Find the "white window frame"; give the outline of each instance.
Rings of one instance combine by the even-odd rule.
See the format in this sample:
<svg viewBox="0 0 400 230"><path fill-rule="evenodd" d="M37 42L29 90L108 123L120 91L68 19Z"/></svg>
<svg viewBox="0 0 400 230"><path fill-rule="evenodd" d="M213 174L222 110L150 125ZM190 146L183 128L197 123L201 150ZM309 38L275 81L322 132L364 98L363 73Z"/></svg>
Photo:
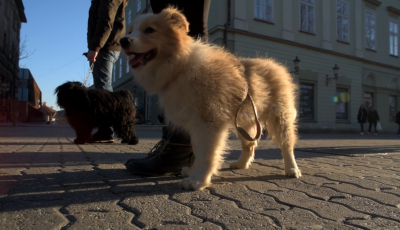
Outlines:
<svg viewBox="0 0 400 230"><path fill-rule="evenodd" d="M300 30L306 32L315 34L315 0L300 0L299 3L299 26ZM306 28L302 28L302 20L301 20L303 16L301 12L301 6L304 5L306 6L306 15L303 17L305 17L307 21L306 24ZM312 13L313 17L312 22L312 29L308 28L309 27L308 18L309 17L308 12L309 7L312 7L313 9ZM313 1L313 3L309 3L308 1Z"/></svg>
<svg viewBox="0 0 400 230"><path fill-rule="evenodd" d="M335 9L336 15L336 25L337 31L336 29L337 40L344 42L345 42L349 43L350 39L350 27L349 29L350 23L350 16L349 3L345 1L341 0L336 0L336 5ZM342 27L340 28L339 29L338 21L338 17L347 18L347 25L348 37L346 37L348 38L340 37L338 32L341 28L343 31ZM342 3L347 5L347 12L349 13L348 15L342 14L338 14L337 9L338 3ZM345 33L342 33L342 37L343 35Z"/></svg>
<svg viewBox="0 0 400 230"><path fill-rule="evenodd" d="M137 0L137 13L140 12L141 8L142 8L141 4L141 0Z"/></svg>
<svg viewBox="0 0 400 230"><path fill-rule="evenodd" d="M274 0L254 0L254 18L260 20L272 23L274 23ZM267 15L267 10L269 6L270 8L270 15Z"/></svg>
<svg viewBox="0 0 400 230"><path fill-rule="evenodd" d="M316 121L316 113L317 109L316 96L317 89L316 88L317 86L315 82L300 81L299 86L299 108L298 108L299 110L297 115L300 122L305 121ZM313 117L311 118L307 118L301 117L301 114L303 110L303 106L301 102L301 95L302 85L304 85L310 87L311 85L313 94L312 102L313 104L312 103L313 114L312 112Z"/></svg>
<svg viewBox="0 0 400 230"><path fill-rule="evenodd" d="M119 64L119 78L123 77L122 76L122 59L120 59Z"/></svg>
<svg viewBox="0 0 400 230"><path fill-rule="evenodd" d="M399 33L398 29L399 29L398 23L393 21L390 21L389 24L389 51L390 55L397 56L398 56L398 51ZM395 27L396 25L396 32L392 31L391 32L391 27L392 23ZM393 37L393 40L390 39ZM395 44L392 44L393 43Z"/></svg>
<svg viewBox="0 0 400 230"><path fill-rule="evenodd" d="M377 22L376 13L371 11L366 11L365 14L365 44L366 49L372 50L376 50L377 48L377 41L376 26ZM371 42L374 42L374 46L369 46L369 42L368 33L366 32L371 31L373 31L375 35L374 40L371 39ZM374 25L370 24L368 24L367 17L368 19L368 14L375 17L375 20Z"/></svg>

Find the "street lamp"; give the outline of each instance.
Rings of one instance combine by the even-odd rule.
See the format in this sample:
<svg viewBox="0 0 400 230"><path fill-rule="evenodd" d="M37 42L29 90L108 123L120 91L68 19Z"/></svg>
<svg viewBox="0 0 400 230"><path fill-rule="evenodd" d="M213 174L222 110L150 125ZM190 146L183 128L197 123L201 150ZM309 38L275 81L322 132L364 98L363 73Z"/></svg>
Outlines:
<svg viewBox="0 0 400 230"><path fill-rule="evenodd" d="M336 63L335 66L331 69L333 69L334 77L329 77L328 73L326 76L326 86L328 86L330 82L334 81L333 80L337 81L338 79L338 72L340 68L339 68Z"/></svg>
<svg viewBox="0 0 400 230"><path fill-rule="evenodd" d="M294 65L294 71L289 72L291 73L295 73L294 74L298 75L299 71L299 64L301 61L302 60L298 59L297 55L296 57L293 61Z"/></svg>

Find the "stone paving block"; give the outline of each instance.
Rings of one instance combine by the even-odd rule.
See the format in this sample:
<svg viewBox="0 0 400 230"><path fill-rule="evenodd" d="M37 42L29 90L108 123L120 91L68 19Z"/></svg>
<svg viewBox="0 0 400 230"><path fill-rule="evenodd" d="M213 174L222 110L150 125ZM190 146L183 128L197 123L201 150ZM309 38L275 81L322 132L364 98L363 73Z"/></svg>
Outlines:
<svg viewBox="0 0 400 230"><path fill-rule="evenodd" d="M364 189L360 187L354 186L356 185L341 183L343 184L326 184L322 186L327 187L333 189L337 191L344 192L351 194L353 196L368 197L373 200L379 202L379 203L389 205L393 207L397 207L400 203L400 197L388 193L384 193L379 191L375 191Z"/></svg>
<svg viewBox="0 0 400 230"><path fill-rule="evenodd" d="M208 221L222 227L224 229L279 229L269 217L256 213L239 208L234 202L227 200L215 200L206 202L202 201L198 201L192 202L187 205L192 209L191 214L203 219L204 221Z"/></svg>
<svg viewBox="0 0 400 230"><path fill-rule="evenodd" d="M361 197L354 197L351 199L333 199L332 202L345 205L345 206L350 208L359 212L365 213L369 215L379 217L398 222L400 225L400 208L396 207L393 207L382 204L380 204L370 199Z"/></svg>
<svg viewBox="0 0 400 230"><path fill-rule="evenodd" d="M291 190L276 186L275 184L262 182L254 183L248 183L247 185L250 190L258 191L275 199L276 202L280 204L292 207L296 207L302 209L310 211L320 218L333 221L343 221L347 218L364 218L365 215L353 211L349 209L344 206L340 205L330 202L324 201L310 197L303 193Z"/></svg>
<svg viewBox="0 0 400 230"><path fill-rule="evenodd" d="M170 199L177 201L178 203L185 204L191 203L197 201L211 201L218 200L221 198L217 196L211 194L210 190L213 190L211 189L206 189L202 191L189 191L185 192L175 193L171 195Z"/></svg>
<svg viewBox="0 0 400 230"><path fill-rule="evenodd" d="M363 187L363 188L376 191L376 190L380 190L386 188L388 188L388 183L384 183L385 179L384 177L379 177L382 179L378 180L371 180L367 178L369 177L358 177L351 175L351 176L344 174L319 174L316 176L321 177L328 178L329 180L336 181L342 183L346 183L356 185L359 187ZM394 184L391 184L392 189ZM400 183L397 183L398 186Z"/></svg>
<svg viewBox="0 0 400 230"><path fill-rule="evenodd" d="M344 224L339 222L324 219L320 218L311 212L300 208L295 207L289 210L275 211L271 211L269 215L270 215L277 219L283 229L302 229L306 230L311 229L353 229L353 227Z"/></svg>
<svg viewBox="0 0 400 230"><path fill-rule="evenodd" d="M106 186L95 186L91 187L87 186L75 186L66 190L64 197L68 204L64 207L63 207L62 211L71 214L75 214L85 212L116 212L123 211L121 207L117 205L120 199L119 197L109 192L110 187Z"/></svg>
<svg viewBox="0 0 400 230"><path fill-rule="evenodd" d="M58 200L62 200L64 192L65 191L63 187L59 185L59 179L52 177L54 178L32 178L22 179L17 182L13 187L8 190L8 195L2 199L2 202L13 202L22 200L31 201L45 201Z"/></svg>
<svg viewBox="0 0 400 230"><path fill-rule="evenodd" d="M122 206L129 210L131 210L135 213L138 213L134 220L134 224L142 228L156 228L165 224L172 225L184 225L191 226L196 225L204 221L198 217L191 215L191 211L189 207L180 204L170 200L167 195L161 194L148 194L144 193L134 194L133 193L129 196L127 196L120 202Z"/></svg>
<svg viewBox="0 0 400 230"><path fill-rule="evenodd" d="M79 183L80 184L103 184L104 182L104 177L100 175L99 174L96 170L91 169L90 171L84 170L71 170L71 172L67 171L66 172L62 171L61 173L61 177L63 181L62 184L65 186L75 185Z"/></svg>
<svg viewBox="0 0 400 230"><path fill-rule="evenodd" d="M328 188L303 183L303 180L308 180L305 178L301 178L298 180L291 180L290 182L285 180L271 180L268 182L273 183L279 187L280 187L296 191L302 192L306 194L310 197L311 197L323 200L328 201L333 198L349 198L352 196L351 195L333 190Z"/></svg>
<svg viewBox="0 0 400 230"><path fill-rule="evenodd" d="M162 226L157 226L157 230L168 230L172 229L177 230L192 230L197 229L216 230L222 230L222 228L221 227L209 222L204 222L189 226L183 225L178 225L170 224Z"/></svg>
<svg viewBox="0 0 400 230"><path fill-rule="evenodd" d="M3 205L3 209L0 213L0 225L2 229L30 229L34 230L53 229L60 229L64 226L68 224L68 220L58 211L62 206L61 202L57 201L32 201L28 202L20 201L19 202L7 203Z"/></svg>
<svg viewBox="0 0 400 230"><path fill-rule="evenodd" d="M236 202L239 207L244 209L253 211L257 213L262 213L267 215L267 212L271 210L285 210L289 209L289 207L278 203L272 198L263 194L258 192L250 191L244 186L240 184L230 184L228 185L223 185L221 186L217 185L213 186L211 190L213 195L220 197L223 199L228 199Z"/></svg>
<svg viewBox="0 0 400 230"><path fill-rule="evenodd" d="M69 217L71 221L69 225L68 224L68 229L80 229L84 230L89 229L120 229L135 229L139 230L140 228L132 224L131 221L134 217L134 214L123 211L117 212L105 212L93 210L93 211L84 212L76 214L70 217Z"/></svg>
<svg viewBox="0 0 400 230"><path fill-rule="evenodd" d="M348 220L347 222L353 225L363 229L375 229L379 230L388 229L398 229L400 228L400 224L397 222L385 219L379 218L374 218L370 220Z"/></svg>

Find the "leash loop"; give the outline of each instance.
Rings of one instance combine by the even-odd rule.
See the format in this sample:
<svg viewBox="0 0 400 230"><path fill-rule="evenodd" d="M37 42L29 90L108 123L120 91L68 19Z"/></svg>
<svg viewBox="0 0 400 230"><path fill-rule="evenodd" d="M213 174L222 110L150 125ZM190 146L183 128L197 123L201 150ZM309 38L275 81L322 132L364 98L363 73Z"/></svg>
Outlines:
<svg viewBox="0 0 400 230"><path fill-rule="evenodd" d="M251 141L255 141L259 139L261 135L261 125L258 118L257 112L255 107L254 102L252 98L248 92L246 97L239 108L236 114L235 120L235 124L236 128L238 131L246 140ZM243 104L248 98L251 102L251 103L253 110L256 123L257 131L257 132L254 138L253 138L249 135L247 131L237 125L237 119L243 105Z"/></svg>

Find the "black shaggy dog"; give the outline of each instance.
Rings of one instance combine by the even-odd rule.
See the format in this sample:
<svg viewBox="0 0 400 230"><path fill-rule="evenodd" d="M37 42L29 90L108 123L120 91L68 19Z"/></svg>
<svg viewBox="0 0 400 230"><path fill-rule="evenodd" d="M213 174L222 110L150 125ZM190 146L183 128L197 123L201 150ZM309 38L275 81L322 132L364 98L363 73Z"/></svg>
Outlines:
<svg viewBox="0 0 400 230"><path fill-rule="evenodd" d="M76 132L77 137L73 142L77 144L85 144L91 137L91 133L94 128L101 126L113 126L116 133L122 139L122 143L126 143L134 145L138 143L138 139L133 126L136 121L135 118L136 112L133 99L131 94L128 90L123 90L115 92L111 92L101 89L89 89L85 87L79 82L67 82L55 88L55 93L57 96L57 103L60 107L65 109L65 112L68 122Z"/></svg>

